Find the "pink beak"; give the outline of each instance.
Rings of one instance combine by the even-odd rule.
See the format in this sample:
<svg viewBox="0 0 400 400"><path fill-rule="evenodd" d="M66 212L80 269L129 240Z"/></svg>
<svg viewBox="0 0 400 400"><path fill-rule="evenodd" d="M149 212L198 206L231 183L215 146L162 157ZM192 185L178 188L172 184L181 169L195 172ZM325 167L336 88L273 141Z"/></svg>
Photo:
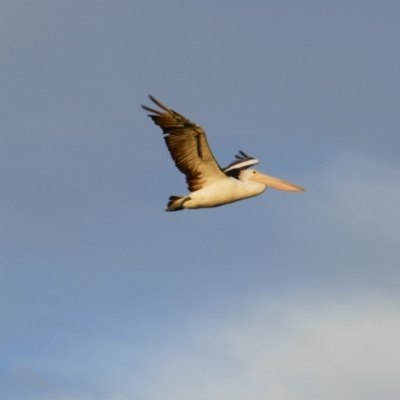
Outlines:
<svg viewBox="0 0 400 400"><path fill-rule="evenodd" d="M288 182L281 179L269 176L264 174L258 173L250 178L251 181L253 181L261 183L278 190L287 191L305 191L305 189L303 188Z"/></svg>

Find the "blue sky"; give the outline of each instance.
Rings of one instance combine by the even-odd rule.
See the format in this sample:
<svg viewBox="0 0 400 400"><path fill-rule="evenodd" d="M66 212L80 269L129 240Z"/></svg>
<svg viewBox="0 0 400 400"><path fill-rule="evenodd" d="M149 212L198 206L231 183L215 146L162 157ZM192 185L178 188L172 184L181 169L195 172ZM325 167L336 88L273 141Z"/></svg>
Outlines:
<svg viewBox="0 0 400 400"><path fill-rule="evenodd" d="M1 91L0 124L0 397L8 399L47 400L263 399L398 399L400 395L399 345L400 175L400 54L398 50L400 3L388 1L282 2L85 1L3 1L0 7ZM224 167L240 149L261 160L259 170L308 188L306 193L289 193L267 190L262 196L216 209L164 213L169 195L186 195L185 181L171 160L159 130L140 107L150 93L206 129L213 153Z"/></svg>

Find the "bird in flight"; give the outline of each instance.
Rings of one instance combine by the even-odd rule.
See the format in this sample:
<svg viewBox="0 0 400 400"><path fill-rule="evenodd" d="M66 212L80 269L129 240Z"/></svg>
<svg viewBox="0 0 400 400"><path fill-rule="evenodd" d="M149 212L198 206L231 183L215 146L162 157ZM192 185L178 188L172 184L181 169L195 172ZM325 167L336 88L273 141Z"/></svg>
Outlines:
<svg viewBox="0 0 400 400"><path fill-rule="evenodd" d="M298 186L280 179L263 174L249 167L258 164L258 160L241 151L235 156L236 160L226 167L221 168L212 153L207 141L205 131L199 126L183 116L165 106L151 95L148 97L162 110L158 110L142 105L142 108L151 113L149 117L162 129L167 147L176 166L186 177L189 193L185 196L170 196L166 211L176 211L184 209L192 209L216 207L259 195L269 187L279 190L295 192L306 190Z"/></svg>

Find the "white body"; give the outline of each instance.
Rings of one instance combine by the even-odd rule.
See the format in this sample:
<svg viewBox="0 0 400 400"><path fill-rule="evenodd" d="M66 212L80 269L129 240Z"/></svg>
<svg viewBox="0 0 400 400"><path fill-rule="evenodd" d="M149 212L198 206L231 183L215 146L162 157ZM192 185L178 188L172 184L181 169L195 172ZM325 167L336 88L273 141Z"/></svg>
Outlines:
<svg viewBox="0 0 400 400"><path fill-rule="evenodd" d="M227 178L219 181L209 186L207 186L186 196L187 200L183 203L183 207L189 209L202 208L215 207L241 200L259 195L264 192L267 186L261 183L253 182L243 182L235 178L227 177Z"/></svg>

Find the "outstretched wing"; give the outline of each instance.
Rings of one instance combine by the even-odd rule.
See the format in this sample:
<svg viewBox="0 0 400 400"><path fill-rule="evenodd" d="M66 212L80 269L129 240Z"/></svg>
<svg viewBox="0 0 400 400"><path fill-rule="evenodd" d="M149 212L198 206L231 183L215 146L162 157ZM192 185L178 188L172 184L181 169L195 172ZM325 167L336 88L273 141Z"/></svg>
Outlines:
<svg viewBox="0 0 400 400"><path fill-rule="evenodd" d="M164 138L170 153L177 167L186 177L188 188L191 192L196 191L219 180L227 178L215 159L209 147L206 137L205 132L202 128L176 112L168 108L150 95L149 98L164 111L156 110L143 105L141 107L152 113L148 116L163 130Z"/></svg>
<svg viewBox="0 0 400 400"><path fill-rule="evenodd" d="M259 160L249 156L245 153L243 151L239 151L239 153L234 157L237 159L227 166L228 167L223 168L223 172L228 176L232 176L233 177L238 178L240 171L248 168L259 163Z"/></svg>

